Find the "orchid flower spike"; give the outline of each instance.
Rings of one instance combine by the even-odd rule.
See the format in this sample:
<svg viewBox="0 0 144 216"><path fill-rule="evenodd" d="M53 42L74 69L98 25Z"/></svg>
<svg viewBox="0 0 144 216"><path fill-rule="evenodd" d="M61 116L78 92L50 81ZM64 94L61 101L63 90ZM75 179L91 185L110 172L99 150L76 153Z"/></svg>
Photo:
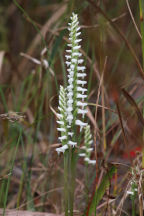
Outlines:
<svg viewBox="0 0 144 216"><path fill-rule="evenodd" d="M70 19L71 19L69 23L68 22L69 38L70 42L68 45L69 48L65 51L68 53L65 55L68 75L68 83L66 89L65 89L61 86L60 85L59 105L58 110L59 108L59 112L57 115L59 119L57 122L60 126L57 128L61 135L59 138L62 144L62 147L55 149L58 153L62 152L64 153L68 148L69 147L75 148L77 145L77 139L75 135L76 127L80 127L80 131L88 124L84 122L84 117L87 112L86 105L88 104L84 101L87 97L87 89L83 86L88 82L83 79L86 77L85 68L86 67L81 65L84 61L81 57L82 55L80 51L81 45L80 46L81 39L78 37L81 35L78 18L77 14L73 13Z"/></svg>
<svg viewBox="0 0 144 216"><path fill-rule="evenodd" d="M63 152L64 153L68 147L68 135L67 122L66 118L67 120L67 106L66 91L63 86L60 86L59 103L58 110L61 112L58 114L57 115L59 119L57 122L59 124L59 128L58 126L57 130L60 131L61 135L59 138L59 139L61 142L62 143L62 147L56 149L57 153Z"/></svg>
<svg viewBox="0 0 144 216"><path fill-rule="evenodd" d="M71 21L69 24L69 29L68 27L69 32L69 36L70 44L67 46L71 48L65 51L68 53L65 57L66 57L66 61L68 74L68 87L67 85L68 96L67 107L68 105L67 112L67 118L69 126L73 125L72 124L80 126L81 131L84 126L88 125L76 118L79 113L84 119L84 115L87 113L86 106L88 104L84 103L84 101L87 97L86 93L87 89L83 87L87 82L84 79L86 75L86 73L84 73L85 68L86 67L81 64L85 61L81 58L82 54L80 52L81 45L79 43L83 40L78 37L81 35L78 18L77 14L73 13L71 17Z"/></svg>
<svg viewBox="0 0 144 216"><path fill-rule="evenodd" d="M92 136L90 131L90 127L88 124L85 128L84 144L84 145L81 149L84 151L78 155L81 157L84 157L84 162L85 160L86 164L90 164L94 165L96 164L96 160L91 160L90 157L91 153L93 150L93 148L91 146L93 142L92 140Z"/></svg>

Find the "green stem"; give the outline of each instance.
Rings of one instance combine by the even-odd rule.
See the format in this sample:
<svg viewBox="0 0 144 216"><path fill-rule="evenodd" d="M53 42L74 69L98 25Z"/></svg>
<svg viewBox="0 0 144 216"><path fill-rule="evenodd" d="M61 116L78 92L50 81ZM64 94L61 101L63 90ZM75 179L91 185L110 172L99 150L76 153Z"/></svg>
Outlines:
<svg viewBox="0 0 144 216"><path fill-rule="evenodd" d="M85 163L85 194L86 204L88 201L88 163Z"/></svg>
<svg viewBox="0 0 144 216"><path fill-rule="evenodd" d="M70 176L70 216L73 216L73 211L74 197L75 183L76 167L76 163L77 159L75 151L75 149L72 149L71 152L71 159L70 168L71 166L70 171L71 171Z"/></svg>
<svg viewBox="0 0 144 216"><path fill-rule="evenodd" d="M135 216L135 202L134 204L135 199L133 197L132 200L132 216Z"/></svg>
<svg viewBox="0 0 144 216"><path fill-rule="evenodd" d="M69 165L68 167L69 162L68 159L69 161L69 156L68 152L65 152L64 155L64 193L65 201L64 199L65 203L64 206L65 204L65 216L68 216L69 215L68 210L68 202L69 198L68 200L69 193L68 186L68 174L69 168L68 170Z"/></svg>

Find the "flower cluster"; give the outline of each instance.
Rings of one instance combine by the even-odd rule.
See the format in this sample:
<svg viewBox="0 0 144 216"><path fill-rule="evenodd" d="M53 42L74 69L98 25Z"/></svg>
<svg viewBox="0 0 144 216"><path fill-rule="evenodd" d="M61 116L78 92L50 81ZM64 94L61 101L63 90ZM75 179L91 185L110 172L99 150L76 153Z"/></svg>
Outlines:
<svg viewBox="0 0 144 216"><path fill-rule="evenodd" d="M130 189L129 190L128 189L126 193L131 196L131 199L135 198L136 195L138 191L138 185L136 180L136 176L138 173L139 168L137 166L136 168L131 170L132 178L130 182L129 181L130 185Z"/></svg>
<svg viewBox="0 0 144 216"><path fill-rule="evenodd" d="M59 119L57 122L60 126L60 127L56 129L61 132L61 137L59 137L59 138L62 143L62 147L56 149L56 150L58 153L62 152L64 153L67 148L68 150L68 144L67 146L68 138L67 122L66 120L67 116L66 112L67 108L66 93L66 91L63 86L60 86L59 103L58 110L59 108L60 114L57 114L57 115Z"/></svg>
<svg viewBox="0 0 144 216"><path fill-rule="evenodd" d="M90 159L90 155L93 150L93 148L91 148L92 142L93 144L92 137L90 130L90 126L88 124L85 128L84 144L85 144L81 149L84 151L78 155L81 157L84 157L84 162L85 160L86 164L93 164L93 166L96 162L96 160L92 160Z"/></svg>
<svg viewBox="0 0 144 216"><path fill-rule="evenodd" d="M71 18L71 22L69 23L69 27L68 29L70 33L69 34L69 39L71 43L67 45L72 49L70 49L66 50L67 54L66 56L65 56L67 60L66 62L68 69L67 68L68 74L68 85L67 89L68 93L67 96L68 96L67 107L68 105L67 112L68 115L67 118L69 126L74 125L79 125L81 130L85 125L86 127L86 123L82 122L81 120L77 119L77 114L82 114L83 118L87 111L85 108L87 105L87 103L84 103L84 99L87 98L86 91L87 93L87 89L83 87L87 82L83 79L86 75L86 73L84 73L85 67L80 65L83 63L83 59L79 58L83 55L79 52L80 47L79 42L83 39L79 39L79 35L82 33L78 31L80 30L80 29L77 15L73 13Z"/></svg>
<svg viewBox="0 0 144 216"><path fill-rule="evenodd" d="M77 144L77 140L73 138L73 136L75 132L75 128L76 126L80 126L80 131L88 124L86 123L85 123L78 118L79 113L80 114L82 115L82 119L84 119L84 116L87 112L86 108L87 104L83 101L87 98L86 91L87 93L87 89L83 87L87 83L84 79L86 75L86 73L84 73L85 67L80 64L82 64L84 60L80 58L82 55L79 51L81 47L78 43L82 40L79 38L80 34L81 34L77 15L73 13L71 19L68 30L69 30L69 36L70 44L67 46L71 48L65 51L67 52L66 56L66 62L68 74L68 85L66 89L65 90L62 86L60 87L59 106L58 108L60 112L58 115L59 120L58 123L60 126L57 130L61 132L61 137L59 137L59 138L62 143L62 147L56 149L57 153L62 152L64 153L66 149L70 146L75 147Z"/></svg>

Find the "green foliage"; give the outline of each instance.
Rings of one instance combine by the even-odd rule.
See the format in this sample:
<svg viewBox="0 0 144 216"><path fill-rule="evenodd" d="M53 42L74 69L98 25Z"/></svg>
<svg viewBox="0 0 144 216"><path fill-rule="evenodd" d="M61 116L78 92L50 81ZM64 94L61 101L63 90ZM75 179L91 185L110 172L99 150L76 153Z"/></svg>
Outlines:
<svg viewBox="0 0 144 216"><path fill-rule="evenodd" d="M106 191L106 190L110 185L110 181L114 174L115 174L116 170L117 170L115 166L112 166L107 172L105 176L103 178L100 184L100 185L96 190L92 201L89 209L89 216L92 215L93 212L96 212L96 208L103 197Z"/></svg>

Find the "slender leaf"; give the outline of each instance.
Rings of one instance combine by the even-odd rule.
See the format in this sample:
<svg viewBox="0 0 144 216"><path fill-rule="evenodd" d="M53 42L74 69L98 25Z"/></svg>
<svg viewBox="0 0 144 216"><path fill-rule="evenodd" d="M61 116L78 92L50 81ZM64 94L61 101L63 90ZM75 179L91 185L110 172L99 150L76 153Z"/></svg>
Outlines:
<svg viewBox="0 0 144 216"><path fill-rule="evenodd" d="M113 176L113 175L116 171L116 167L114 166L112 166L105 176L104 176L102 181L99 187L95 192L94 196L89 209L88 212L88 214L89 216L92 215L93 212L95 212L96 208L103 197L106 190L109 186L110 184L110 180Z"/></svg>

